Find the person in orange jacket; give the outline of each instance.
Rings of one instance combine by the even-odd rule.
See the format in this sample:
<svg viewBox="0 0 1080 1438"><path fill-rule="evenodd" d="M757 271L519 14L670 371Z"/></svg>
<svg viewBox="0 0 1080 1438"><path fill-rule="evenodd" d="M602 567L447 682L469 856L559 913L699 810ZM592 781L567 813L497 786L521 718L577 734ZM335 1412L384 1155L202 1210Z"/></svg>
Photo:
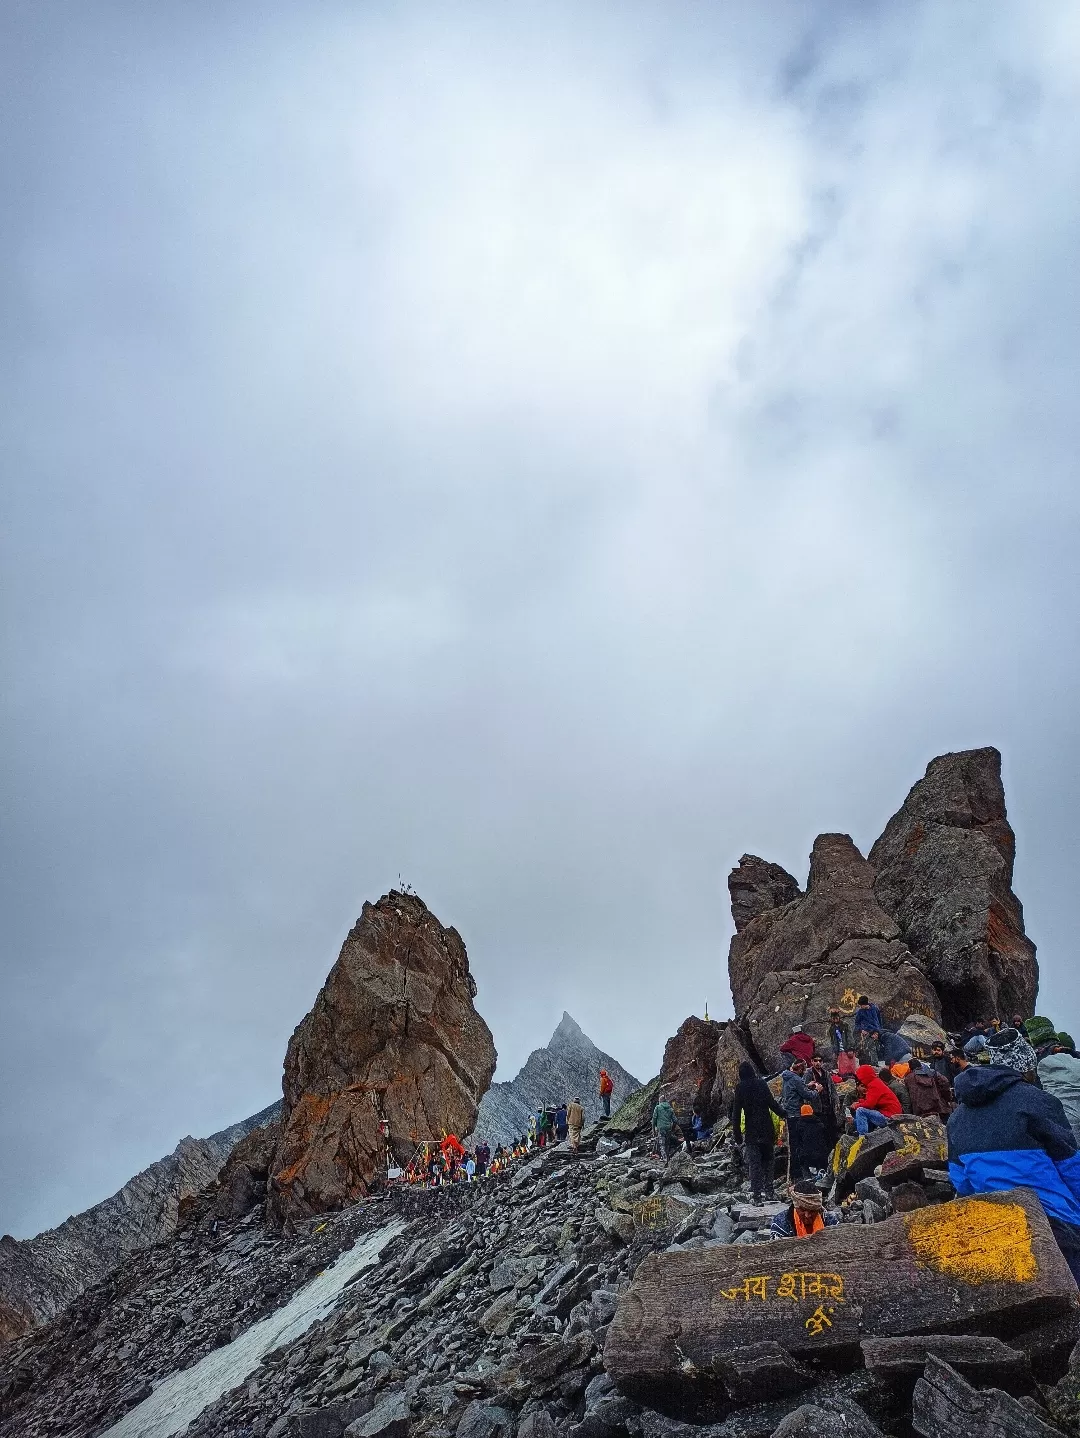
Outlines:
<svg viewBox="0 0 1080 1438"><path fill-rule="evenodd" d="M613 1082L606 1069L601 1068L599 1075L599 1091L604 1117L610 1117L611 1095L614 1087Z"/></svg>

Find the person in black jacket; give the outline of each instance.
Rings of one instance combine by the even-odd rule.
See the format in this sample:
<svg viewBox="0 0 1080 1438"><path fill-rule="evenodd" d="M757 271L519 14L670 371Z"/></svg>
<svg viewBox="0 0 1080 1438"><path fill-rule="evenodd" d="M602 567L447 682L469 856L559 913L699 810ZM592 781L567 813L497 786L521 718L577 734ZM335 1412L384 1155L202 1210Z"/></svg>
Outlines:
<svg viewBox="0 0 1080 1438"><path fill-rule="evenodd" d="M753 1202L760 1205L764 1200L775 1201L774 1181L775 1128L773 1114L782 1119L785 1115L765 1082L758 1074L749 1060L740 1063L739 1081L735 1088L731 1113L732 1130L737 1139L741 1136Z"/></svg>

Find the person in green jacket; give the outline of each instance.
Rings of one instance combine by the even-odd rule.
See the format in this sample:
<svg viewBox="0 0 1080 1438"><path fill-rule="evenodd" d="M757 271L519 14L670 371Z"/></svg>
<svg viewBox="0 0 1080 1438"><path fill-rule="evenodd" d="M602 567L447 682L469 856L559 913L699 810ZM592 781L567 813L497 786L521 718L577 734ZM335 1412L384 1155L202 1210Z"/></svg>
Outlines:
<svg viewBox="0 0 1080 1438"><path fill-rule="evenodd" d="M652 1117L652 1126L657 1135L661 1157L666 1161L671 1157L675 1150L674 1132L676 1127L676 1115L670 1102L662 1096L655 1106Z"/></svg>

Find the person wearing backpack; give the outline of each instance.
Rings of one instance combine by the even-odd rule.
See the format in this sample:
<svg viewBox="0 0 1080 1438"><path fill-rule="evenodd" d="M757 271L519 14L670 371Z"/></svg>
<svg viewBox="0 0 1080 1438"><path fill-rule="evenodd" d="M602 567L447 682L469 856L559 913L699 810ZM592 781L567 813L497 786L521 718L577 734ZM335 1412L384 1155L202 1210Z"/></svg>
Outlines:
<svg viewBox="0 0 1080 1438"><path fill-rule="evenodd" d="M613 1091L613 1081L605 1068L601 1068L599 1075L599 1094L603 1110L604 1117L610 1117L611 1096Z"/></svg>

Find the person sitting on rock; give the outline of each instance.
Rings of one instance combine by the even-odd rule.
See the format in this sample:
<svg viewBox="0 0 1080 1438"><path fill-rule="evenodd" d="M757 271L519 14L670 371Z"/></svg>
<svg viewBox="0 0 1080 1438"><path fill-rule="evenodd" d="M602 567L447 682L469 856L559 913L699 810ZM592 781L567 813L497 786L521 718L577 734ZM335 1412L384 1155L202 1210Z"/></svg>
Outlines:
<svg viewBox="0 0 1080 1438"><path fill-rule="evenodd" d="M852 1037L850 1027L843 1017L841 1010L835 1006L829 1009L829 1037L835 1059L839 1060L841 1053L853 1051Z"/></svg>
<svg viewBox="0 0 1080 1438"><path fill-rule="evenodd" d="M856 1074L863 1096L851 1104L857 1134L864 1137L871 1129L886 1126L890 1118L900 1115L903 1110L899 1099L869 1064L859 1067Z"/></svg>
<svg viewBox="0 0 1080 1438"><path fill-rule="evenodd" d="M1065 1045L1059 1040L1071 1038L1066 1034L1055 1034L1055 1043L1044 1050L1037 1051L1038 1063L1037 1071L1039 1083L1044 1091L1052 1095L1061 1102L1074 1135L1080 1143L1080 1061L1072 1050L1072 1044Z"/></svg>
<svg viewBox="0 0 1080 1438"><path fill-rule="evenodd" d="M695 1143L705 1144L711 1140L712 1134L712 1128L706 1122L704 1116L695 1105L691 1123L693 1139Z"/></svg>
<svg viewBox="0 0 1080 1438"><path fill-rule="evenodd" d="M852 1078L856 1073L859 1061L854 1050L840 1052L835 1063L837 1064L836 1072L841 1079Z"/></svg>
<svg viewBox="0 0 1080 1438"><path fill-rule="evenodd" d="M815 1042L812 1036L804 1032L802 1025L795 1025L788 1039L780 1045L779 1052L786 1057L786 1066L790 1067L793 1059L800 1059L805 1063L809 1063L815 1052Z"/></svg>
<svg viewBox="0 0 1080 1438"><path fill-rule="evenodd" d="M674 1154L677 1144L675 1133L677 1122L675 1112L669 1100L662 1095L653 1110L652 1119L652 1126L657 1137L661 1158L666 1162Z"/></svg>
<svg viewBox="0 0 1080 1438"><path fill-rule="evenodd" d="M775 1238L805 1238L838 1224L840 1220L838 1215L826 1205L816 1185L808 1180L800 1180L792 1185L788 1191L790 1200L788 1206L773 1217L770 1226L770 1237Z"/></svg>
<svg viewBox="0 0 1080 1438"><path fill-rule="evenodd" d="M911 1047L910 1042L897 1033L886 1029L878 1031L877 1043L878 1062L891 1066L898 1063L910 1062L911 1054Z"/></svg>
<svg viewBox="0 0 1080 1438"><path fill-rule="evenodd" d="M743 1154L753 1202L759 1206L765 1199L774 1200L774 1177L776 1126L773 1118L783 1119L785 1115L765 1081L758 1074L752 1062L745 1060L739 1066L739 1079L734 1091L730 1118L734 1138L743 1143Z"/></svg>
<svg viewBox="0 0 1080 1438"><path fill-rule="evenodd" d="M885 1027L880 1010L876 1004L872 1004L868 996L862 995L858 999L852 1026L859 1054L872 1062L878 1059L876 1038Z"/></svg>
<svg viewBox="0 0 1080 1438"><path fill-rule="evenodd" d="M986 1067L970 1065L957 1075L954 1086L957 1106L947 1123L949 1176L960 1197L1027 1187L1037 1194L1062 1252L1074 1276L1080 1283L1080 1163L1076 1140L1060 1100L1037 1087L1037 1055L1025 1036L1016 1030L1007 1028L989 1039L990 1064Z"/></svg>
<svg viewBox="0 0 1080 1438"><path fill-rule="evenodd" d="M566 1108L566 1119L571 1146L576 1153L579 1149L586 1114L579 1098L574 1098Z"/></svg>
<svg viewBox="0 0 1080 1438"><path fill-rule="evenodd" d="M909 1111L914 1115L923 1117L930 1116L946 1119L952 1111L952 1096L948 1081L923 1061L916 1060L902 1081L908 1097Z"/></svg>
<svg viewBox="0 0 1080 1438"><path fill-rule="evenodd" d="M611 1097L614 1085L609 1073L605 1068L600 1068L598 1089L604 1117L610 1117L611 1109Z"/></svg>

